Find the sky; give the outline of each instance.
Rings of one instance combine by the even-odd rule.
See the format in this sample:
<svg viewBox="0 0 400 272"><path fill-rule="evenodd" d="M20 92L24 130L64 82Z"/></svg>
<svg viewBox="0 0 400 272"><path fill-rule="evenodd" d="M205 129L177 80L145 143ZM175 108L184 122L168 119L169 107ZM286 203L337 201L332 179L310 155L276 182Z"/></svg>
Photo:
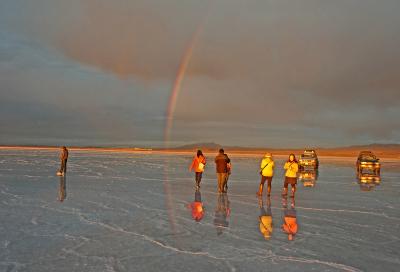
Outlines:
<svg viewBox="0 0 400 272"><path fill-rule="evenodd" d="M328 147L378 143L400 143L400 15L400 0L245 0L34 0L0 0L0 144L107 146L165 146L165 130L169 131L168 146L176 146L199 142L213 142L228 146L271 147ZM166 129L172 92L181 63L185 57L188 62L172 114L172 126Z"/></svg>

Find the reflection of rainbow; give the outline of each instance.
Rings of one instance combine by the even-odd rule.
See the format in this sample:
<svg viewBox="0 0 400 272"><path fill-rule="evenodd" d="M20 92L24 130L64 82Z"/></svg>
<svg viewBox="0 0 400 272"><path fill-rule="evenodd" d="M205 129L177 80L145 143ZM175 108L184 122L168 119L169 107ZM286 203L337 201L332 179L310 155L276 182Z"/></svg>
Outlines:
<svg viewBox="0 0 400 272"><path fill-rule="evenodd" d="M170 135L171 130L173 125L173 121L176 105L183 81L191 59L192 58L193 50L200 34L202 29L202 24L200 24L196 30L183 56L178 69L174 83L169 101L167 112L167 119L164 134L165 147L169 147Z"/></svg>

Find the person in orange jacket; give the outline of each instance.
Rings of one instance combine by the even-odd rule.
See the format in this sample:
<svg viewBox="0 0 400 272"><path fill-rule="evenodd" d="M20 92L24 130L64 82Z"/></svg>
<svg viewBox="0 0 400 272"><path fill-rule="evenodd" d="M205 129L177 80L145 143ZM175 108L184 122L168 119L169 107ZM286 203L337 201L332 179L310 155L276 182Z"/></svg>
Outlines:
<svg viewBox="0 0 400 272"><path fill-rule="evenodd" d="M201 194L199 190L196 190L195 195L195 199L190 205L192 216L193 219L198 222L202 220L204 216L204 210L203 203L201 199Z"/></svg>
<svg viewBox="0 0 400 272"><path fill-rule="evenodd" d="M288 240L291 241L293 240L295 235L296 235L298 230L297 217L296 211L293 206L292 207L290 210L286 207L284 211L284 216L283 220L282 229L284 232L288 234Z"/></svg>
<svg viewBox="0 0 400 272"><path fill-rule="evenodd" d="M193 171L194 169L195 173L196 189L198 189L200 188L200 184L205 167L206 163L206 159L201 150L198 150L196 155L193 160L189 168L189 171Z"/></svg>

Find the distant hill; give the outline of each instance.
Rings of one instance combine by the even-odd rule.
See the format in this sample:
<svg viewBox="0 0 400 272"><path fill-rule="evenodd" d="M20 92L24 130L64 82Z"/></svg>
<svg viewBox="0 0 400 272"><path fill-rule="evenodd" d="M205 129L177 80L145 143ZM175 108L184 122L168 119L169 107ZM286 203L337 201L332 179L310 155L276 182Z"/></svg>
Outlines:
<svg viewBox="0 0 400 272"><path fill-rule="evenodd" d="M345 147L341 147L339 148L356 149L367 149L365 150L374 149L400 149L400 144L370 144L368 145L356 145Z"/></svg>
<svg viewBox="0 0 400 272"><path fill-rule="evenodd" d="M230 146L223 146L217 143L210 142L208 143L197 143L180 146L171 149L183 150L198 149L218 149L222 147L233 150L291 150L287 148L280 148L258 147L252 147ZM358 150L385 149L400 150L400 144L370 144L368 145L358 145L338 147L327 148L321 147L313 147L295 148L290 149L292 150L302 150L305 148L312 148L322 150Z"/></svg>
<svg viewBox="0 0 400 272"><path fill-rule="evenodd" d="M400 144L370 144L368 145L357 145L344 147L324 148L320 148L316 147L314 148L317 152L318 155L325 156L333 156L356 157L360 151L369 150L375 153L379 157L383 157L400 158ZM215 143L196 143L180 146L175 148L171 148L168 150L185 151L194 151L198 149L208 152L215 152L222 147L229 153L231 152L238 153L262 154L267 151L272 152L277 155L287 155L291 153L297 154L301 154L304 150L304 148L270 148L262 147L254 148L250 147L228 146L223 146L219 144ZM313 147L305 147L308 149Z"/></svg>

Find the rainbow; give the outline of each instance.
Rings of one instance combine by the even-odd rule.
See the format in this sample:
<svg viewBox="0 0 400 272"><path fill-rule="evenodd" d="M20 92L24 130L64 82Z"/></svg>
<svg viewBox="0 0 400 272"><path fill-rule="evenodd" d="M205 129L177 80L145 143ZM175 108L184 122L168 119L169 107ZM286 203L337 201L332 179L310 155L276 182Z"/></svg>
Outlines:
<svg viewBox="0 0 400 272"><path fill-rule="evenodd" d="M167 117L164 134L164 142L166 147L169 147L170 135L173 125L174 115L178 98L182 88L183 81L191 60L195 46L201 33L203 28L203 24L199 24L190 41L182 57L175 79L169 101L167 111Z"/></svg>
<svg viewBox="0 0 400 272"><path fill-rule="evenodd" d="M200 35L203 30L203 26L206 21L209 12L207 12L202 22L200 22L197 28L194 32L192 37L187 46L182 57L177 71L170 96L166 114L167 118L165 126L164 135L164 146L169 149L170 140L170 136L173 124L174 115L179 95L181 91L183 82L191 60L192 58L193 52ZM164 181L163 181L165 196L166 197L165 201L169 219L171 229L174 234L176 233L176 229L175 212L173 206L173 202L171 196L171 190L169 182L169 177L168 170L170 161L167 159L165 159L164 166ZM176 242L179 246L180 242L178 236ZM208 7L208 11L211 9Z"/></svg>

